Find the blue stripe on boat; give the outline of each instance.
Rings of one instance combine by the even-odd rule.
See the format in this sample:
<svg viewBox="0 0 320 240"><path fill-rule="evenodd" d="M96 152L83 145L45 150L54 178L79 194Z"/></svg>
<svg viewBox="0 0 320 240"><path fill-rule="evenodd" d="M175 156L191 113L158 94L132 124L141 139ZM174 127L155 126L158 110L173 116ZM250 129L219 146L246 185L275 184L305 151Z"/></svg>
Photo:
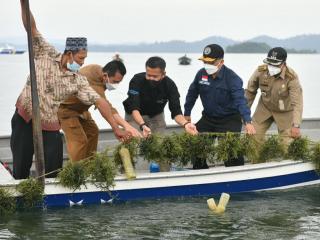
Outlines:
<svg viewBox="0 0 320 240"><path fill-rule="evenodd" d="M286 186L318 180L320 179L319 175L314 170L309 171L285 175L265 178L236 181L227 182L192 185L179 186L152 188L127 190L113 191L112 194L116 196L116 200L124 201L141 199L186 196L203 196L222 193L222 192L233 193L252 191ZM46 196L45 203L48 206L69 206L69 200L76 202L83 200L83 204L98 204L102 199L106 201L110 199L110 196L104 192L92 192L78 193L79 192L71 194L55 194Z"/></svg>

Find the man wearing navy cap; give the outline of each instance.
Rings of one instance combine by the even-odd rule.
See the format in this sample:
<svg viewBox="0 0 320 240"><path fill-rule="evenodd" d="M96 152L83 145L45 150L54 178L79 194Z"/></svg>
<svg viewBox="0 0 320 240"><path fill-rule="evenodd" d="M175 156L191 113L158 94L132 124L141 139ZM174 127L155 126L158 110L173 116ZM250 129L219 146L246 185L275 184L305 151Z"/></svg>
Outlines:
<svg viewBox="0 0 320 240"><path fill-rule="evenodd" d="M203 108L202 117L196 125L199 132L241 132L242 124L242 120L245 125L245 129L248 134L254 134L255 130L251 122L251 113L244 95L243 83L240 77L230 69L224 65L224 51L222 47L216 44L210 44L204 48L203 55L199 60L203 61L204 67L198 71L193 82L190 86L186 97L184 114L186 119L190 121L191 119L191 111L199 95L202 102ZM227 166L235 166L244 164L244 160L241 155L238 159L230 159L224 163ZM208 166L205 159L197 159L194 163L193 169L208 168Z"/></svg>
<svg viewBox="0 0 320 240"><path fill-rule="evenodd" d="M302 89L297 74L286 64L287 54L286 50L281 47L276 47L269 50L267 57L263 62L265 63L257 68L249 80L246 92L249 108L252 104L256 96L258 88L262 92L255 112L253 116L253 123L256 129L257 133L256 137L259 141L263 141L265 132L269 129L272 123L275 122L284 144L287 146L293 138L296 138L300 136L300 125L302 120L303 100Z"/></svg>
<svg viewBox="0 0 320 240"><path fill-rule="evenodd" d="M36 77L38 90L43 138L45 165L45 172L49 173L62 167L62 141L60 133L60 126L57 113L60 103L71 96L75 96L83 103L89 105L95 105L99 110L101 114L108 122L111 126L117 139L126 140L130 138L130 133L121 130L113 117L110 107L106 100L93 90L85 77L77 73L80 67L84 62L87 55L87 38L67 38L65 50L63 54L60 53L42 37L37 28L33 15L31 13L31 32L33 40L33 46L35 61ZM21 179L29 177L33 156L32 114L31 91L30 77L28 77L27 82L17 100L16 105L16 110L11 120L12 131L10 143L13 157L13 176L17 179ZM24 26L26 27L26 8L24 0L20 0L22 13L22 18ZM47 176L48 177L56 177L57 171Z"/></svg>

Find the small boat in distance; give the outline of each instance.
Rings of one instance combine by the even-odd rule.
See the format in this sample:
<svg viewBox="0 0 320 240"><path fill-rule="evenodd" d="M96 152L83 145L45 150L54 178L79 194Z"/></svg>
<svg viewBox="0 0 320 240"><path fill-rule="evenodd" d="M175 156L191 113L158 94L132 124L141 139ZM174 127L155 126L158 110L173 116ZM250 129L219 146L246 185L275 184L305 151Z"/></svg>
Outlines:
<svg viewBox="0 0 320 240"><path fill-rule="evenodd" d="M178 60L180 65L190 65L191 63L191 58L187 57L186 53L185 55L179 58Z"/></svg>
<svg viewBox="0 0 320 240"><path fill-rule="evenodd" d="M121 58L119 53L117 51L114 56L113 55L112 60L114 60L118 61L123 62L123 59Z"/></svg>
<svg viewBox="0 0 320 240"><path fill-rule="evenodd" d="M14 47L7 44L6 45L5 47L1 47L0 50L0 54L22 54L26 51L22 50L16 50Z"/></svg>

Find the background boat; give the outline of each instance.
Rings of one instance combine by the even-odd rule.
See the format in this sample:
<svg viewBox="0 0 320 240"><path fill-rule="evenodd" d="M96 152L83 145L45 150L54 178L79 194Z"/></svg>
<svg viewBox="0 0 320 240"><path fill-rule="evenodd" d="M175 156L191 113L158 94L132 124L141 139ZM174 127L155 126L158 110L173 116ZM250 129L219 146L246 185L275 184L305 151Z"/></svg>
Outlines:
<svg viewBox="0 0 320 240"><path fill-rule="evenodd" d="M22 50L16 50L14 47L7 44L5 47L1 47L0 50L0 54L22 54L26 51Z"/></svg>
<svg viewBox="0 0 320 240"><path fill-rule="evenodd" d="M190 65L191 63L191 58L187 57L186 53L185 55L179 58L178 60L180 65Z"/></svg>

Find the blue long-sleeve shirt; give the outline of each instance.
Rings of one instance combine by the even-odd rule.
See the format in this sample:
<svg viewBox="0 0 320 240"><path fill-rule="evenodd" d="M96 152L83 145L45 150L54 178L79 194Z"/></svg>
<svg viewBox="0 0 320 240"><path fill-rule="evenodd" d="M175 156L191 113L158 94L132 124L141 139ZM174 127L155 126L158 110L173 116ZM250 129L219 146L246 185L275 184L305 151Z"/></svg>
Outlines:
<svg viewBox="0 0 320 240"><path fill-rule="evenodd" d="M251 121L251 112L247 105L247 101L244 94L243 83L242 79L230 69L223 65L215 79L208 75L204 68L200 69L196 75L194 80L190 86L187 94L184 107L185 109L184 116L191 116L191 111L199 95L204 109L203 112L207 117L224 117L240 113L245 123Z"/></svg>

